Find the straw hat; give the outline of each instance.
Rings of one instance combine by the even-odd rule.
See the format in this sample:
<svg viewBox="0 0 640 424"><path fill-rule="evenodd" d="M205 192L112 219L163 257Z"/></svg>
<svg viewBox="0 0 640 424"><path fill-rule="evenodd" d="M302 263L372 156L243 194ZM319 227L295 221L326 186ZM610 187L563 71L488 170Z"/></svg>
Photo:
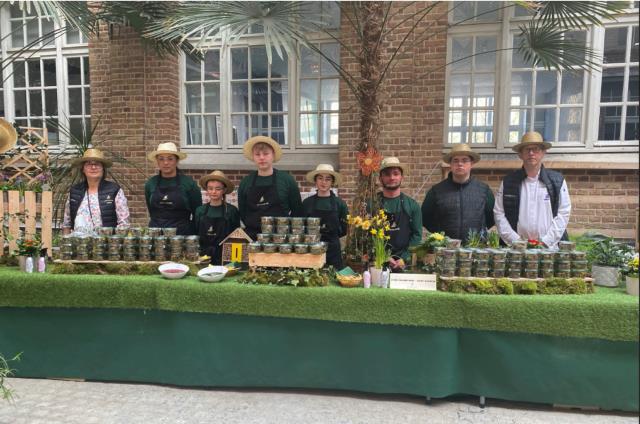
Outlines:
<svg viewBox="0 0 640 424"><path fill-rule="evenodd" d="M179 152L177 146L172 142L163 143L159 144L156 150L152 152L147 155L148 159L155 164L157 155L164 154L172 154L178 157L179 160L183 160L187 157L186 153Z"/></svg>
<svg viewBox="0 0 640 424"><path fill-rule="evenodd" d="M90 161L94 161L102 163L104 168L108 168L112 166L112 161L106 158L104 154L101 150L94 148L90 148L85 151L82 157L76 159L71 163L75 166L81 167L84 163Z"/></svg>
<svg viewBox="0 0 640 424"><path fill-rule="evenodd" d="M341 175L335 171L332 165L328 164L318 164L316 169L307 173L306 176L307 181L311 183L315 183L315 177L320 174L328 174L334 177L334 181L333 186L336 187L340 184L341 180Z"/></svg>
<svg viewBox="0 0 640 424"><path fill-rule="evenodd" d="M16 143L18 135L14 127L8 122L0 117L0 153L3 153L13 148Z"/></svg>
<svg viewBox="0 0 640 424"><path fill-rule="evenodd" d="M388 157L383 159L381 164L380 171L381 173L384 169L389 168L391 168L396 167L401 169L404 176L407 173L408 169L408 165L402 164L397 157Z"/></svg>
<svg viewBox="0 0 640 424"><path fill-rule="evenodd" d="M512 150L519 153L522 148L529 145L539 145L542 149L547 150L551 148L551 143L545 142L541 134L535 131L531 131L526 133L525 133L521 139L520 143L512 147Z"/></svg>
<svg viewBox="0 0 640 424"><path fill-rule="evenodd" d="M227 178L223 172L218 170L214 170L214 171L200 178L199 183L201 187L205 190L207 189L207 183L210 181L218 181L225 185L226 191L225 189L225 194L229 194L233 192L235 187L233 183Z"/></svg>
<svg viewBox="0 0 640 424"><path fill-rule="evenodd" d="M248 160L253 161L253 148L256 144L260 143L264 143L270 146L274 151L274 162L279 161L282 156L282 150L280 146L276 141L269 137L263 136L255 136L248 139L245 143L243 147L243 154Z"/></svg>
<svg viewBox="0 0 640 424"><path fill-rule="evenodd" d="M471 158L474 164L480 161L480 155L472 150L469 145L465 143L456 144L447 154L443 155L443 161L447 163L451 163L452 158L456 156L467 156Z"/></svg>

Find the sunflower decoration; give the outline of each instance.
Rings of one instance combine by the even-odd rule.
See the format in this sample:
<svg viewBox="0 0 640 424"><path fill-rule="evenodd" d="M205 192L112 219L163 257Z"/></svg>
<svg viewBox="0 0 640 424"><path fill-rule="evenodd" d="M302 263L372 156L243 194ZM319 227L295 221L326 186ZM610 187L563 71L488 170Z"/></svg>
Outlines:
<svg viewBox="0 0 640 424"><path fill-rule="evenodd" d="M362 175L368 176L380 169L382 159L382 155L378 151L371 147L368 147L366 151L357 153L357 159Z"/></svg>

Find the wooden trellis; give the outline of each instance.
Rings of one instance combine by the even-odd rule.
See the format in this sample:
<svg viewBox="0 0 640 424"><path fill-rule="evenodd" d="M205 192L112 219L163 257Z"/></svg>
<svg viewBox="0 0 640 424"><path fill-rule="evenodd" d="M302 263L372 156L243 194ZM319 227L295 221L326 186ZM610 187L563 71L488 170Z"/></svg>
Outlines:
<svg viewBox="0 0 640 424"><path fill-rule="evenodd" d="M23 233L27 237L36 235L39 229L43 246L51 255L52 239L53 198L51 190L40 193L29 191L8 190L0 193L0 257L4 254L4 244L8 241L10 254L17 249L17 241ZM14 148L0 156L0 168L7 182L14 182L19 178L23 181L26 187L37 181L39 175L43 173L48 166L48 142L46 129L40 128L20 128L25 131L19 138Z"/></svg>

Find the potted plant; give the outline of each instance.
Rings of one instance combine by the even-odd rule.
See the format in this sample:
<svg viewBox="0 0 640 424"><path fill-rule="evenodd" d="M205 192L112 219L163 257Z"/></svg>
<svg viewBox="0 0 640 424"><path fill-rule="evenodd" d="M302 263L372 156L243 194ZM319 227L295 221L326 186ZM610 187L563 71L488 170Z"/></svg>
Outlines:
<svg viewBox="0 0 640 424"><path fill-rule="evenodd" d="M35 236L28 236L20 237L17 241L17 249L14 253L18 258L21 271L26 271L26 259L32 256L34 265L37 264L37 259L39 256L42 249L42 244L40 238L40 236L36 234Z"/></svg>
<svg viewBox="0 0 640 424"><path fill-rule="evenodd" d="M364 221L364 225L368 228L369 234L371 238L372 252L374 266L370 268L371 278L371 283L374 285L380 285L380 278L384 264L389 261L390 253L387 243L390 238L388 232L390 229L390 223L384 210L380 209L376 215Z"/></svg>
<svg viewBox="0 0 640 424"><path fill-rule="evenodd" d="M614 287L618 286L622 270L626 265L633 252L631 248L624 244L616 242L611 238L608 237L603 239L594 241L588 253L588 258L592 265L592 276L596 285L608 287Z"/></svg>
<svg viewBox="0 0 640 424"><path fill-rule="evenodd" d="M424 264L429 267L433 267L435 264L436 255L435 254L437 247L446 247L447 238L443 232L436 232L428 234L426 239L419 245L409 249L419 257L421 257Z"/></svg>
<svg viewBox="0 0 640 424"><path fill-rule="evenodd" d="M637 252L627 263L626 278L625 277L626 285L626 290L629 295L639 296L639 256Z"/></svg>

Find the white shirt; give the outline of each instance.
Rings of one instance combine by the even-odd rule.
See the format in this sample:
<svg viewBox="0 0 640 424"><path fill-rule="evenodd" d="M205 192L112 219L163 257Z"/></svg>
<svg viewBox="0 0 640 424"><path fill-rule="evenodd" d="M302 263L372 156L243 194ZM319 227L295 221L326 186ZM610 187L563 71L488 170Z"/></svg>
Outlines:
<svg viewBox="0 0 640 424"><path fill-rule="evenodd" d="M496 196L494 207L494 216L499 235L505 243L510 244L515 240L524 239L535 239L541 241L550 248L555 249L558 244L568 225L571 209L571 205L567 183L564 180L559 195L559 202L558 213L554 219L552 211L551 198L545 185L539 179L539 174L533 178L528 177L521 183L519 212L517 232L511 227L505 215L503 201L503 184L502 182Z"/></svg>

